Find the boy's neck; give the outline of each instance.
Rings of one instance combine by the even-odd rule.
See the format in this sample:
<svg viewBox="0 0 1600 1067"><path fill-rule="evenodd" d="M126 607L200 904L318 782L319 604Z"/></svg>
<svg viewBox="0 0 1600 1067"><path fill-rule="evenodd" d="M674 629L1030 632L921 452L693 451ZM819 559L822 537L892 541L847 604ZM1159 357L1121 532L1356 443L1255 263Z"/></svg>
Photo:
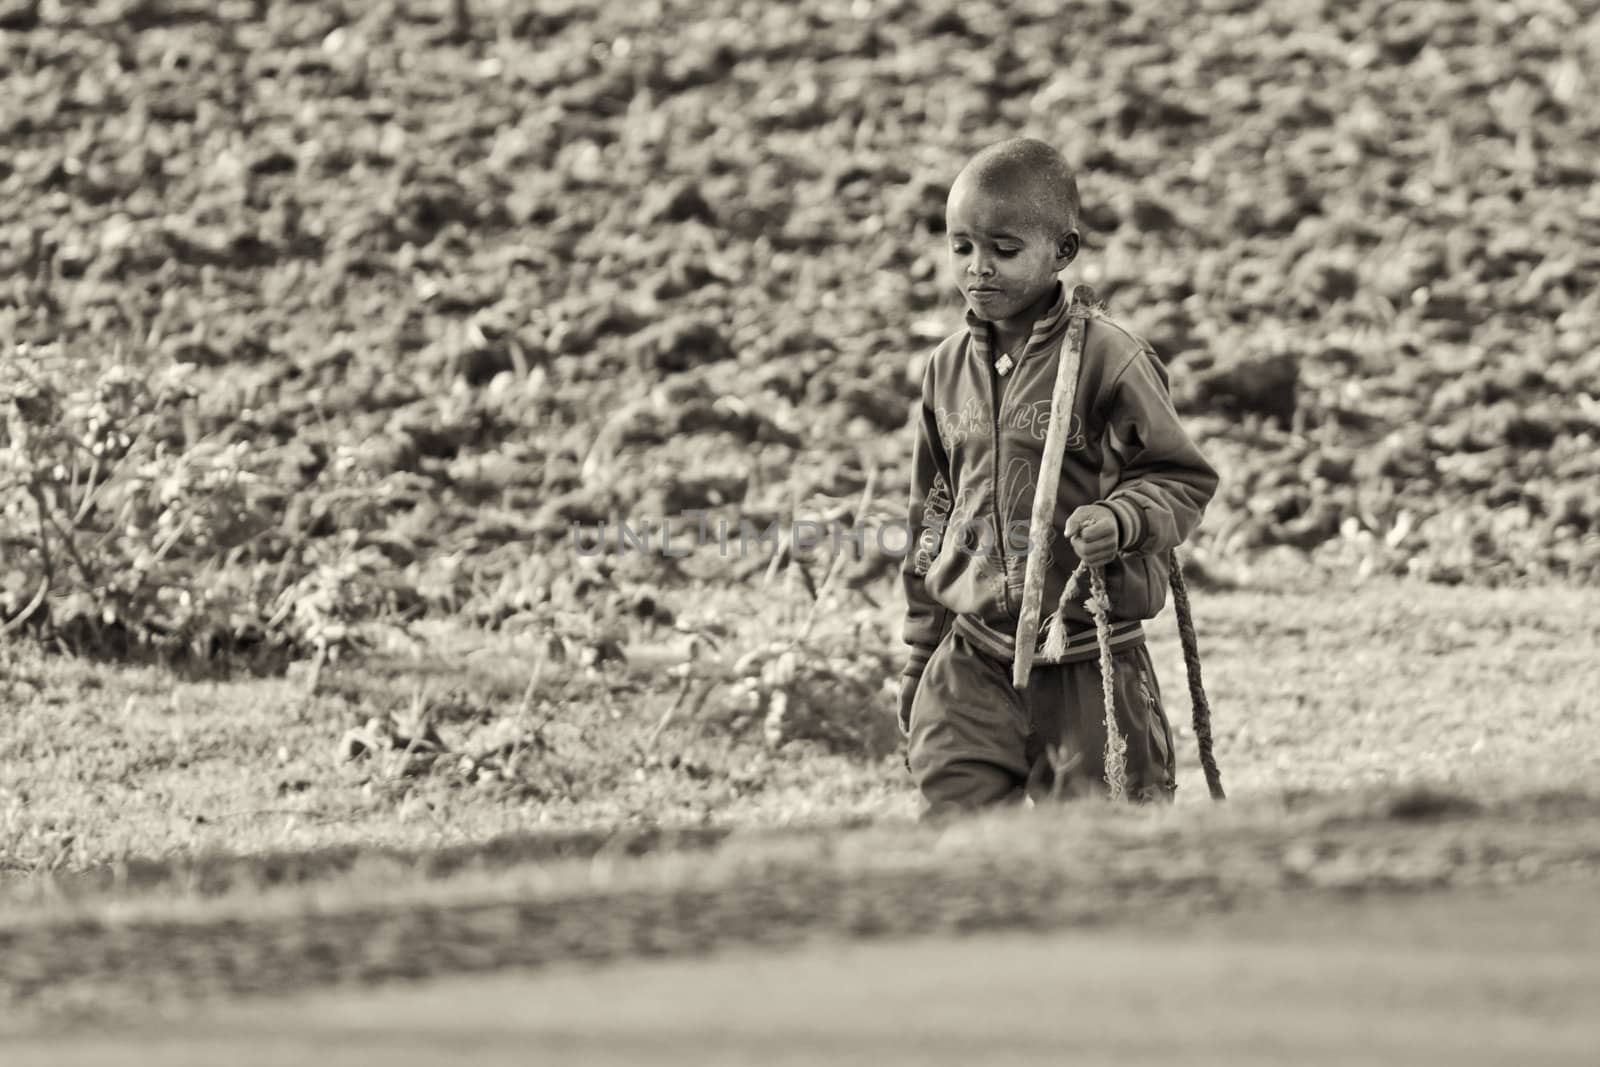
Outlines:
<svg viewBox="0 0 1600 1067"><path fill-rule="evenodd" d="M994 334L995 344L999 352L1010 353L1026 344L1031 335L1035 323L1054 304L1059 281L1046 289L1042 295L1016 316L1003 320L996 320L991 323Z"/></svg>

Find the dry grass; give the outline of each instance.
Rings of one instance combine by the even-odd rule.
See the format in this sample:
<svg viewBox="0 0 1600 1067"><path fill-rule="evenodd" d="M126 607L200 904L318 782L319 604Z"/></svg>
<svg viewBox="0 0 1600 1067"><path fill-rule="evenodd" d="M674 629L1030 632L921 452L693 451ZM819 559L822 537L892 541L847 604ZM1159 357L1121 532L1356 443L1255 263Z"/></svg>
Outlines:
<svg viewBox="0 0 1600 1067"><path fill-rule="evenodd" d="M148 668L120 668L8 650L0 698L0 865L4 897L34 891L41 875L110 868L133 859L336 849L433 851L535 832L651 827L772 826L911 816L917 808L896 758L871 763L800 746L769 753L756 736L718 737L683 721L650 738L677 685L649 668L551 671L531 702L525 698L540 653L507 637L443 630L431 634L426 652L335 671L308 697L303 677L187 682ZM1235 798L1419 784L1454 785L1471 792L1562 787L1592 781L1600 765L1600 660L1600 592L1571 590L1486 590L1386 584L1318 591L1257 588L1198 592L1196 606L1224 780ZM385 708L402 712L418 691L432 694L446 746L461 750L481 736L522 736L536 728L546 747L511 780L475 783L441 772L389 779L371 762L342 763L337 748L344 731ZM1190 712L1170 617L1152 627L1152 646L1183 755L1179 805L1207 803L1186 723ZM893 634L896 620L886 609L879 634Z"/></svg>
<svg viewBox="0 0 1600 1067"><path fill-rule="evenodd" d="M314 696L299 671L287 678L186 681L151 668L122 668L10 650L0 695L8 713L0 718L0 898L11 876L59 876L150 857L186 857L220 851L289 853L352 847L435 850L517 833L623 827L814 821L912 811L912 805L890 768L801 747L772 754L754 737L702 736L692 721L653 734L676 689L676 680L612 664L599 671L570 665L540 668L545 652L536 642L464 630L436 629L421 648L326 672ZM339 749L344 733L374 715L404 714L424 694L447 750L431 770L406 774L396 752L374 760L345 761ZM482 781L455 773L460 756L503 741L522 746L515 774ZM530 678L545 677L529 700Z"/></svg>
<svg viewBox="0 0 1600 1067"><path fill-rule="evenodd" d="M1600 758L1600 591L1569 589L1480 589L1384 582L1361 586L1198 594L1196 611L1209 694L1216 709L1217 749L1231 796L1307 791L1321 793L1420 783L1457 786L1471 793L1593 783ZM1153 651L1175 728L1190 715L1175 634L1168 618L1158 625ZM1188 754L1180 799L1200 803L1206 791L1193 756Z"/></svg>

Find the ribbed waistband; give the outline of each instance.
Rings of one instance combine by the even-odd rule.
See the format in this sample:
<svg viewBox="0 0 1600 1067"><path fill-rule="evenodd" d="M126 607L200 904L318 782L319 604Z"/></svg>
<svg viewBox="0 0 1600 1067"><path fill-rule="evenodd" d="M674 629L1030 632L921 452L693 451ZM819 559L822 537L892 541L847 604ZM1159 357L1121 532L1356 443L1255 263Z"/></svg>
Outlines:
<svg viewBox="0 0 1600 1067"><path fill-rule="evenodd" d="M1014 638L989 626L976 618L963 615L954 620L952 628L985 652L1008 662L1013 660L1015 652ZM1092 626L1069 632L1064 653L1056 657L1045 657L1042 649L1044 634L1042 629L1034 663L1050 665L1084 662L1098 658L1099 648L1096 630ZM1144 641L1144 632L1140 620L1112 623L1110 643L1113 652L1141 645Z"/></svg>

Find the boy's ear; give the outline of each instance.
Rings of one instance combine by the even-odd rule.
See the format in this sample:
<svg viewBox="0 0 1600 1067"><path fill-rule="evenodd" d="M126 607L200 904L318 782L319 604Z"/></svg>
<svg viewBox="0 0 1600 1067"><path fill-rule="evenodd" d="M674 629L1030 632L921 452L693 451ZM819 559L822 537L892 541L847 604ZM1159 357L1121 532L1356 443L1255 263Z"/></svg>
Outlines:
<svg viewBox="0 0 1600 1067"><path fill-rule="evenodd" d="M1057 246L1057 255L1060 267L1064 267L1077 257L1080 246L1080 238L1077 231L1073 229L1059 239Z"/></svg>

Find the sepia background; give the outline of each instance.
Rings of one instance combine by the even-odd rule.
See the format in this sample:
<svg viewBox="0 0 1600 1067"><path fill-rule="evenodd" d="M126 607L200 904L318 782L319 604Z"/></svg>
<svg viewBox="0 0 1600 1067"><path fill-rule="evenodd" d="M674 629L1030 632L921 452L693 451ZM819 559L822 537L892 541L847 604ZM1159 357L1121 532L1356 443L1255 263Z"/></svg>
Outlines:
<svg viewBox="0 0 1600 1067"><path fill-rule="evenodd" d="M1358 2L515 2L511 0L0 0L0 904L0 998L42 1025L210 996L800 936L908 932L981 926L1080 923L1045 891L1074 854L1102 861L1077 887L1096 915L1123 913L1122 855L1181 908L1302 889L1454 886L1594 871L1600 852L1561 836L1600 813L1584 792L1599 766L1600 314L1600 10L1588 0ZM1231 814L1206 807L1170 618L1151 637L1183 757L1178 811L1073 829L1003 821L992 831L1033 860L986 891L983 834L927 853L891 713L901 656L896 552L922 360L961 320L940 237L948 182L978 147L1017 134L1053 142L1080 171L1086 245L1067 280L1089 283L1167 362L1179 410L1224 479L1187 558ZM741 892L821 865L831 878L810 902L769 906ZM351 909L389 891L394 941L351 921L308 935L309 915ZM944 877L952 911L894 911L912 885ZM701 902L698 921L648 902L662 886ZM847 536L808 548L789 535L803 522ZM467 912L462 902L515 899L530 911ZM1442 837L1409 830L1415 818L1456 820ZM1191 900L1194 863L1217 879Z"/></svg>

